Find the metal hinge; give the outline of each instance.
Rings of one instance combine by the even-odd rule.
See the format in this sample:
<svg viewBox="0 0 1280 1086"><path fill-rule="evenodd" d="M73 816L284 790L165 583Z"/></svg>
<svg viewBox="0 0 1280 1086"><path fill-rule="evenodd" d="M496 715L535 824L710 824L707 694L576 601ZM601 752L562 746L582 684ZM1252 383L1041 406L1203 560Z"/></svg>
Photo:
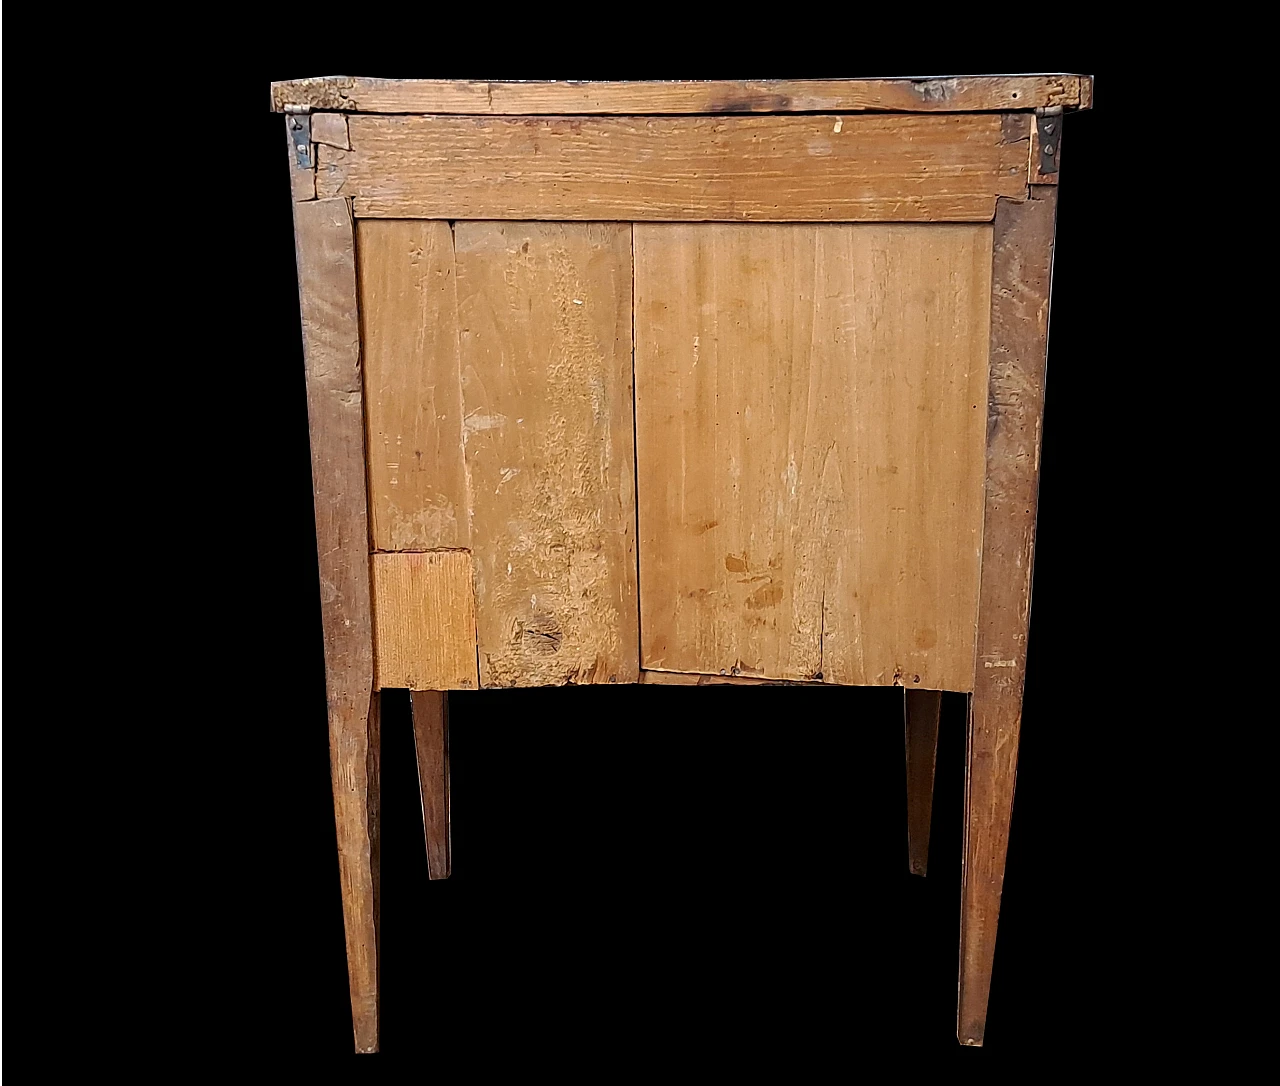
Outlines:
<svg viewBox="0 0 1280 1086"><path fill-rule="evenodd" d="M288 110L287 115L287 124L290 136L296 155L296 161L298 168L309 169L313 168L311 134L311 123L309 114Z"/></svg>
<svg viewBox="0 0 1280 1086"><path fill-rule="evenodd" d="M1058 173L1061 147L1061 133L1063 117L1062 107L1048 107L1037 110L1036 117L1037 133L1039 148L1039 174Z"/></svg>

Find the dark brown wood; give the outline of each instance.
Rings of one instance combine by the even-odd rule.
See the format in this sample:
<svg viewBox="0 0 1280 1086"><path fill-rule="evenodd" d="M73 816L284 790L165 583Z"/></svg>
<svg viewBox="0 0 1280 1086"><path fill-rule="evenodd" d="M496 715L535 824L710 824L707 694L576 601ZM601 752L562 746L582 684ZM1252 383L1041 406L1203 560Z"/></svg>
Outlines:
<svg viewBox="0 0 1280 1086"><path fill-rule="evenodd" d="M412 696L412 711L428 864L429 878L433 880L448 878L450 874L450 825L448 723L448 694L442 691L413 691Z"/></svg>
<svg viewBox="0 0 1280 1086"><path fill-rule="evenodd" d="M942 696L940 691L904 689L904 733L906 762L908 846L909 869L912 874L926 876L927 868L938 734Z"/></svg>
<svg viewBox="0 0 1280 1086"><path fill-rule="evenodd" d="M1092 77L1069 74L1036 74L945 77L800 80L565 81L480 81L332 76L275 82L271 84L272 110L302 109L401 114L423 113L484 115L589 114L713 114L881 111L900 112L985 112L1059 106L1067 109L1088 108L1092 100Z"/></svg>
<svg viewBox="0 0 1280 1086"><path fill-rule="evenodd" d="M1050 289L1057 188L1035 187L1027 201L999 200L994 231L987 455L975 683L970 700L966 776L958 1036L963 1045L981 1045L983 1041L1014 792L1027 645L1045 378Z"/></svg>
<svg viewBox="0 0 1280 1086"><path fill-rule="evenodd" d="M295 235L311 446L333 791L356 1051L378 1051L378 812L378 699L373 686L373 649L363 423L353 221L348 200L331 199L294 203Z"/></svg>

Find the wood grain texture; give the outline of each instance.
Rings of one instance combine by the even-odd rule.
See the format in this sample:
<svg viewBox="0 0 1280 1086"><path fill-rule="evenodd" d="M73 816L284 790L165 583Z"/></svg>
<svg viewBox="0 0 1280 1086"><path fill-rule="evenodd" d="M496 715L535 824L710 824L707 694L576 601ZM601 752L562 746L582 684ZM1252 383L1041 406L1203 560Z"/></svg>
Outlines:
<svg viewBox="0 0 1280 1086"><path fill-rule="evenodd" d="M477 688L476 625L472 576L472 555L465 550L408 553L377 553L372 556L376 658L376 682L379 689L442 690L473 689Z"/></svg>
<svg viewBox="0 0 1280 1086"><path fill-rule="evenodd" d="M1025 202L1001 201L994 226L991 335L981 573L974 689L970 701L966 780L958 1037L967 1046L983 1043L1014 792L1027 645L1044 395L1051 273L1057 190L1046 186Z"/></svg>
<svg viewBox="0 0 1280 1086"><path fill-rule="evenodd" d="M316 171L313 156L311 168L303 168L298 166L292 131L293 117L286 117L287 158L293 201L313 201L316 197Z"/></svg>
<svg viewBox="0 0 1280 1086"><path fill-rule="evenodd" d="M561 114L628 114L846 112L873 111L910 112L969 112L1034 109L1040 107L1088 108L1092 98L1092 77L1067 74L815 80L603 81L592 82L504 81L463 81L332 76L271 83L272 109L278 112L290 105L364 113Z"/></svg>
<svg viewBox="0 0 1280 1086"><path fill-rule="evenodd" d="M340 113L315 113L310 116L312 141L341 149L350 149L346 114Z"/></svg>
<svg viewBox="0 0 1280 1086"><path fill-rule="evenodd" d="M481 685L491 687L637 681L638 655L631 352L632 267L630 227L598 224L458 223L455 229L464 410L465 456L472 499L471 541L474 549Z"/></svg>
<svg viewBox="0 0 1280 1086"><path fill-rule="evenodd" d="M911 874L926 876L927 870L937 748L942 698L942 692L908 689L904 693L904 742L906 767L908 863Z"/></svg>
<svg viewBox="0 0 1280 1086"><path fill-rule="evenodd" d="M739 676L679 673L650 670L642 670L640 682L648 684L686 686L733 685L747 686L752 685L781 686L820 686L825 685L820 681L802 681L762 679Z"/></svg>
<svg viewBox="0 0 1280 1086"><path fill-rule="evenodd" d="M434 880L449 878L451 871L450 848L450 779L448 737L448 694L442 691L415 691L412 695L412 714L428 866L428 878Z"/></svg>
<svg viewBox="0 0 1280 1086"><path fill-rule="evenodd" d="M350 116L350 152L318 144L317 194L352 197L357 217L401 218L632 221L991 221L998 195L1025 195L1029 115L951 114L947 115L623 118L423 116Z"/></svg>
<svg viewBox="0 0 1280 1086"><path fill-rule="evenodd" d="M371 1052L378 1048L377 925L377 702L373 685L373 642L368 547L360 361L353 222L348 202L340 199L295 203L295 235L312 460L332 778L356 1051Z"/></svg>
<svg viewBox="0 0 1280 1086"><path fill-rule="evenodd" d="M462 408L458 358L457 304L454 273L452 229L443 221L361 221L357 228L369 455L369 499L374 549L390 551L469 547L468 490L462 451Z"/></svg>
<svg viewBox="0 0 1280 1086"><path fill-rule="evenodd" d="M987 372L991 227L985 226L841 226L639 225L635 227L637 436L643 667L647 669L967 691L972 684Z"/></svg>

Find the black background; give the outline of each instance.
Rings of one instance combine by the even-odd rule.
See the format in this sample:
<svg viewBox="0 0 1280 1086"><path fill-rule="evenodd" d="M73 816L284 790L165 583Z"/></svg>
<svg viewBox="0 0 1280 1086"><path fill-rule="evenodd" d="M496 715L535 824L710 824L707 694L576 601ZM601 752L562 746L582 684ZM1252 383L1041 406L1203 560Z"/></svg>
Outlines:
<svg viewBox="0 0 1280 1086"><path fill-rule="evenodd" d="M726 1054L859 1062L877 1052L954 1051L965 699L944 699L928 879L907 875L901 690L865 689L599 687L452 694L453 878L427 882L407 694L388 693L383 722L381 1060L427 1066L449 1057L478 1068L501 1056L559 1061L601 1052L599 1067L624 1067L683 1048L699 1067ZM226 706L251 754L229 769L226 833L208 879L237 879L225 922L237 931L232 957L206 965L210 984L234 975L220 1040L232 1048L343 1056L352 1046L329 773L308 438L283 120L268 112L268 82L336 69L392 76L563 78L803 77L1054 70L1095 72L1095 110L1065 120L1032 623L1018 783L985 1052L1053 1053L1084 1031L1094 1044L1115 1027L1126 995L1124 956L1101 938L1099 921L1122 887L1101 830L1114 814L1114 772L1096 750L1124 713L1098 660L1124 610L1098 525L1114 516L1118 448L1111 401L1099 394L1097 371L1107 360L1116 224L1106 212L1108 162L1125 122L1123 93L1089 57L986 58L979 64L797 62L640 69L504 66L482 59L448 65L344 54L326 67L305 45L236 72L243 95L226 112L239 131L237 189L227 220L236 280L222 296L244 325L243 395L227 412L223 526L245 569L234 605L247 615L230 650L255 693Z"/></svg>

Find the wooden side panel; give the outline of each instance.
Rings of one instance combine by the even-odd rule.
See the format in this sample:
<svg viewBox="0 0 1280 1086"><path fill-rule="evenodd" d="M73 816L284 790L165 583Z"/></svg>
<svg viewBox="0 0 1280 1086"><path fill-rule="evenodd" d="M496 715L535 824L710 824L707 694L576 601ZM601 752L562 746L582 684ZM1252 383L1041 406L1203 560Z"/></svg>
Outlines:
<svg viewBox="0 0 1280 1086"><path fill-rule="evenodd" d="M440 551L423 553L381 553L372 555L376 649L376 679L379 689L441 690L475 689L477 685L476 633L471 554L465 551Z"/></svg>
<svg viewBox="0 0 1280 1086"><path fill-rule="evenodd" d="M357 115L349 118L350 151L318 144L317 194L352 197L357 216L397 218L635 221L991 221L998 195L1025 195L1030 120L1025 113L877 116L539 118Z"/></svg>
<svg viewBox="0 0 1280 1086"><path fill-rule="evenodd" d="M353 222L348 202L342 199L295 203L294 218L313 474L333 790L356 1050L370 1053L378 1048L377 925L377 808L378 706L373 684L373 646L366 503L359 334Z"/></svg>
<svg viewBox="0 0 1280 1086"><path fill-rule="evenodd" d="M468 505L462 447L462 408L458 361L457 308L453 261L453 233L446 221L362 221L358 227L362 327L364 338L369 490L374 548L387 551L469 547Z"/></svg>
<svg viewBox="0 0 1280 1086"><path fill-rule="evenodd" d="M654 669L968 691L972 682L986 393L991 228L987 226L769 226L644 224L635 226L637 431L643 666Z"/></svg>
<svg viewBox="0 0 1280 1086"><path fill-rule="evenodd" d="M481 683L485 687L636 681L638 677L638 611L636 581L632 385L632 276L630 227L597 224L459 223L455 226L463 382L465 458L470 480Z"/></svg>
<svg viewBox="0 0 1280 1086"><path fill-rule="evenodd" d="M501 82L371 78L334 76L272 83L272 108L279 112L289 105L367 113L554 114L664 114L887 111L966 112L1033 109L1048 106L1089 108L1092 100L1092 77L1064 74L913 79L638 81L549 82L545 81Z"/></svg>
<svg viewBox="0 0 1280 1086"><path fill-rule="evenodd" d="M1040 456L1057 188L1043 187L1025 202L1002 201L995 221L984 511L975 677L971 701L967 755L958 1035L962 1043L981 1045L984 1033L1014 792L1027 647Z"/></svg>

